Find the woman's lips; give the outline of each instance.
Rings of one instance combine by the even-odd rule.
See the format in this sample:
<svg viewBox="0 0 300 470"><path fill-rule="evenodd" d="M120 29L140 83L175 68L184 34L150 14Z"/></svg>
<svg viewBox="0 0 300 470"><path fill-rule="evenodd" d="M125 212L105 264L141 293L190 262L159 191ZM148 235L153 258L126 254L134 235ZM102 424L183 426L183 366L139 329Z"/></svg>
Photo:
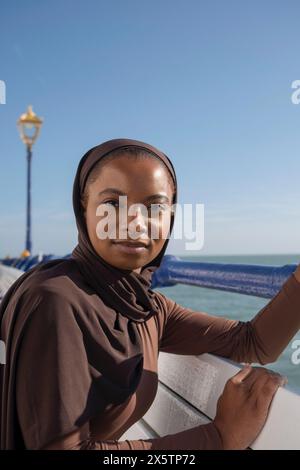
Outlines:
<svg viewBox="0 0 300 470"><path fill-rule="evenodd" d="M116 246L119 251L125 254L142 254L146 252L148 248L148 246L144 244L138 244L122 242L113 242L113 245Z"/></svg>

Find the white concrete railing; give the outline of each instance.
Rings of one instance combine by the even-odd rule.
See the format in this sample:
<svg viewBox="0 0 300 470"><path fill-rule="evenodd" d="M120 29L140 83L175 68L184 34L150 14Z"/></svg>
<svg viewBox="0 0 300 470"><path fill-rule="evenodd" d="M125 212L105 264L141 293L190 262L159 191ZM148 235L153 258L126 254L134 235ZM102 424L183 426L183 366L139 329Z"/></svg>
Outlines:
<svg viewBox="0 0 300 470"><path fill-rule="evenodd" d="M146 439L176 433L210 421L215 416L217 400L224 388L226 381L238 372L241 366L231 361L208 354L204 354L200 356L184 356L160 352L158 363L159 386L156 397L151 407L141 420L125 432L120 440L131 439ZM300 396L287 388L280 387L272 402L266 424L257 439L252 443L251 448L255 450L270 449L276 450L281 449L300 449Z"/></svg>

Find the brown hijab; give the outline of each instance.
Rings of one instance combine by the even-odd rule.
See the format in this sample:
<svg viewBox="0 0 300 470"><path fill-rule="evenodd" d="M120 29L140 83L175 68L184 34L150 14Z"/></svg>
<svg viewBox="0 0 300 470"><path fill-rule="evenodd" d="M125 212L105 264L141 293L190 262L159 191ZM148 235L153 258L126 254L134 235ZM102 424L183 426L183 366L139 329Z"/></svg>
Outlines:
<svg viewBox="0 0 300 470"><path fill-rule="evenodd" d="M1 339L6 345L6 365L0 365L1 422L0 432L1 449L41 448L52 440L73 431L95 415L113 405L123 403L137 388L143 370L143 357L141 341L136 323L146 321L152 316L158 314L159 309L151 284L152 273L159 267L168 244L168 238L159 255L138 273L131 271L118 269L105 262L95 251L89 239L80 201L89 173L96 163L112 151L133 146L148 150L165 164L173 177L175 189L173 203L177 203L177 185L175 172L172 164L166 155L151 145L131 139L114 139L92 148L80 160L73 187L73 204L78 232L78 244L73 251L70 259L57 259L32 268L18 279L7 292L0 305ZM26 371L26 380L18 380L19 370ZM175 220L172 216L170 228L170 234ZM20 403L23 393L25 402Z"/></svg>

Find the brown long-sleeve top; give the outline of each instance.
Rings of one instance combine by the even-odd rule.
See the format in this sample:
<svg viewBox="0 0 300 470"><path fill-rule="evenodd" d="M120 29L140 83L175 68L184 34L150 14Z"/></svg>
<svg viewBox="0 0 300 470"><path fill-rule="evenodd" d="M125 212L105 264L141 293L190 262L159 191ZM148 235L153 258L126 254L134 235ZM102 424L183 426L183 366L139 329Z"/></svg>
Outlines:
<svg viewBox="0 0 300 470"><path fill-rule="evenodd" d="M70 404L64 397L73 394L71 402L76 404L76 395L81 384L74 386L73 375L77 373L72 351L80 339L70 337L67 331L61 332L59 328L59 315L56 315L55 337L49 329L49 338L41 338L41 341L56 341L58 369L45 373L46 364L36 358L36 351L31 349L32 340L31 335L35 335L39 328L39 322L45 322L42 315L35 315L24 337L20 353L18 365L16 391L18 418L25 445L29 449L51 448L51 442L54 442L53 448L69 449L92 448L105 450L148 449L222 449L222 444L220 436L213 423L203 425L177 433L158 438L120 441L122 434L142 417L150 407L156 395L158 383L157 362L159 351L187 355L198 355L204 353L211 353L240 362L257 362L263 364L274 362L300 327L300 286L295 276L291 275L276 296L250 321L246 322L222 318L185 308L157 291L156 296L160 306L160 314L138 325L143 344L144 360L144 368L141 380L135 393L125 402L96 415L83 427L80 437L69 439L68 434L80 427L68 419L73 415L68 408ZM39 395L35 394L34 380L42 381L42 389L47 397L48 410L41 418L39 414L44 398L39 384ZM53 436L51 420L55 413L61 420L61 427L55 439L49 442L49 436ZM68 361L70 377L59 377L59 364L62 360Z"/></svg>

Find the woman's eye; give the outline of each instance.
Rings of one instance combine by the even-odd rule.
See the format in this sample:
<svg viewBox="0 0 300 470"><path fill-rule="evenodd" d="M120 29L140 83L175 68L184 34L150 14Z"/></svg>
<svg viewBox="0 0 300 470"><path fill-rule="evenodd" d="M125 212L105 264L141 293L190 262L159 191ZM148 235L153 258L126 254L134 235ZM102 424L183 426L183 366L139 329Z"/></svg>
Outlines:
<svg viewBox="0 0 300 470"><path fill-rule="evenodd" d="M165 211L167 209L167 205L162 203L158 203L154 204L151 204L151 206L149 208L151 212L152 213L157 214L157 213Z"/></svg>
<svg viewBox="0 0 300 470"><path fill-rule="evenodd" d="M119 202L115 200L109 200L102 203L103 204L113 205L114 207L118 207Z"/></svg>

